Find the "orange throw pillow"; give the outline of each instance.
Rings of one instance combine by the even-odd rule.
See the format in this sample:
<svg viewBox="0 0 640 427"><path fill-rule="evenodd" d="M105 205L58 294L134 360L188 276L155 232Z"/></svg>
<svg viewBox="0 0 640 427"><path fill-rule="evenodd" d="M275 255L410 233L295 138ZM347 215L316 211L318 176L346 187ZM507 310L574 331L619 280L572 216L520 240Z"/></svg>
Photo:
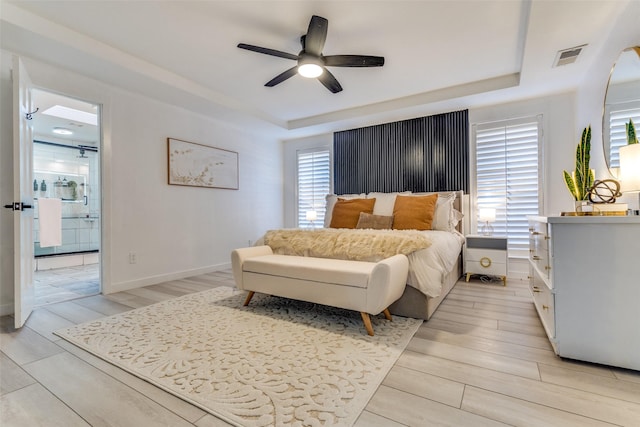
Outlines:
<svg viewBox="0 0 640 427"><path fill-rule="evenodd" d="M339 198L333 209L330 228L346 228L355 229L359 220L360 214L362 212L372 214L376 198L368 199L341 199Z"/></svg>
<svg viewBox="0 0 640 427"><path fill-rule="evenodd" d="M438 194L424 196L397 196L394 207L394 214L393 229L404 230L412 229L413 230L431 230L434 216L435 208L438 198Z"/></svg>

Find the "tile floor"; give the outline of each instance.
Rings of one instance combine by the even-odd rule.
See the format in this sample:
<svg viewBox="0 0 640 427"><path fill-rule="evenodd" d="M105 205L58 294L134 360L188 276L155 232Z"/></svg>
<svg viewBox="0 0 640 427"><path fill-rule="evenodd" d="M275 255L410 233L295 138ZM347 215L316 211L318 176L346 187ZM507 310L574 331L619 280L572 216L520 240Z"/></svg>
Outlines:
<svg viewBox="0 0 640 427"><path fill-rule="evenodd" d="M89 264L87 265L61 268L38 271L34 272L35 300L36 306L41 306L93 295L100 294L99 264Z"/></svg>
<svg viewBox="0 0 640 427"><path fill-rule="evenodd" d="M534 307L527 285L514 280L504 286L472 280L458 282L431 319L422 325L367 405L354 427L495 426L514 426L531 427L640 426L640 372L559 358L553 352ZM24 328L15 330L11 316L0 317L0 423L1 427L46 426L144 427L163 426L229 427L226 422L82 350L52 334L54 330L218 286L233 286L231 271L226 270L106 295L98 295L45 306L34 311Z"/></svg>

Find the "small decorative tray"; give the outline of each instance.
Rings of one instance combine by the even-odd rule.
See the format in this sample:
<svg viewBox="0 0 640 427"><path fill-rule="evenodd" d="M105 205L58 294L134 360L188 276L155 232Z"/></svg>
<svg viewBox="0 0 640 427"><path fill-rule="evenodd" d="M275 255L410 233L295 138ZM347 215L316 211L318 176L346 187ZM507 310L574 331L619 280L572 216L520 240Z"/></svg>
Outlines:
<svg viewBox="0 0 640 427"><path fill-rule="evenodd" d="M561 212L561 216L626 216L628 212L624 211L594 211L590 212Z"/></svg>

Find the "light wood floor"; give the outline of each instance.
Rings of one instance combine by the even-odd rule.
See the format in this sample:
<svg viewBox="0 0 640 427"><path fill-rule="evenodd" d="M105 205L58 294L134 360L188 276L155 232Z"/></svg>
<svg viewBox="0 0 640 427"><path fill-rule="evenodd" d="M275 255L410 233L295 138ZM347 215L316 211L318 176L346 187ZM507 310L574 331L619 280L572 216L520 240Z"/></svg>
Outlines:
<svg viewBox="0 0 640 427"><path fill-rule="evenodd" d="M469 426L515 425L520 426L601 426L610 425L640 426L640 373L560 359L554 355L536 314L526 286L513 280L507 287L472 280L458 283L430 321L423 324L370 402L355 426L360 427L428 426L432 425ZM230 272L224 271L104 296L99 295L47 306L36 310L20 331L13 330L13 318L0 318L0 426L186 426L215 427L228 425L209 414L77 348L52 334L57 329L213 287L233 285Z"/></svg>

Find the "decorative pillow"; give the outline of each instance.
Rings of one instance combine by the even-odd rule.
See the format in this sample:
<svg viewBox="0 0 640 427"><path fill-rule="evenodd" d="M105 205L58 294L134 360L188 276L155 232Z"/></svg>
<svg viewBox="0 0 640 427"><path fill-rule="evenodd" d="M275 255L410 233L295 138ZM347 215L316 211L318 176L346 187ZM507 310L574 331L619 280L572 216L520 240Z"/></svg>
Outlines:
<svg viewBox="0 0 640 427"><path fill-rule="evenodd" d="M452 220L454 219L453 208L453 204L457 195L453 193L442 194L438 194L438 202L437 200L434 216L434 220L431 229L445 231L453 231L456 225L452 226Z"/></svg>
<svg viewBox="0 0 640 427"><path fill-rule="evenodd" d="M454 209L456 208L452 209L453 213L451 221L451 227L452 231L456 228L459 222L464 218L464 214L456 209Z"/></svg>
<svg viewBox="0 0 640 427"><path fill-rule="evenodd" d="M393 229L397 229L402 230L406 229L423 230L431 230L436 205L438 197L437 193L429 196L397 196L395 200Z"/></svg>
<svg viewBox="0 0 640 427"><path fill-rule="evenodd" d="M391 229L393 221L393 216L385 216L365 213L361 211L358 222L356 226L357 229ZM375 204L374 206L374 212L375 210ZM376 200L376 204L378 203Z"/></svg>
<svg viewBox="0 0 640 427"><path fill-rule="evenodd" d="M367 198L375 198L376 200L373 213L375 215L388 216L392 216L393 214L394 207L396 196L400 194L403 195L407 195L411 194L410 190L405 192L389 192L391 193L372 192L368 193Z"/></svg>
<svg viewBox="0 0 640 427"><path fill-rule="evenodd" d="M353 229L357 226L361 212L372 214L376 199L346 199L338 198L338 199L333 208L332 217L330 225L331 228L348 228Z"/></svg>
<svg viewBox="0 0 640 427"><path fill-rule="evenodd" d="M361 194L347 194L338 196L334 194L329 194L325 196L326 202L326 207L324 221L324 227L329 229L331 222L333 209L338 199L338 197L342 199L349 199L364 198L366 197L365 192Z"/></svg>
<svg viewBox="0 0 640 427"><path fill-rule="evenodd" d="M460 219L454 212L453 206L456 196L456 192L442 192L438 193L432 192L434 193L414 193L414 195L424 196L429 195L438 194L438 199L436 205L432 227L433 230L448 231L450 232L454 230Z"/></svg>

